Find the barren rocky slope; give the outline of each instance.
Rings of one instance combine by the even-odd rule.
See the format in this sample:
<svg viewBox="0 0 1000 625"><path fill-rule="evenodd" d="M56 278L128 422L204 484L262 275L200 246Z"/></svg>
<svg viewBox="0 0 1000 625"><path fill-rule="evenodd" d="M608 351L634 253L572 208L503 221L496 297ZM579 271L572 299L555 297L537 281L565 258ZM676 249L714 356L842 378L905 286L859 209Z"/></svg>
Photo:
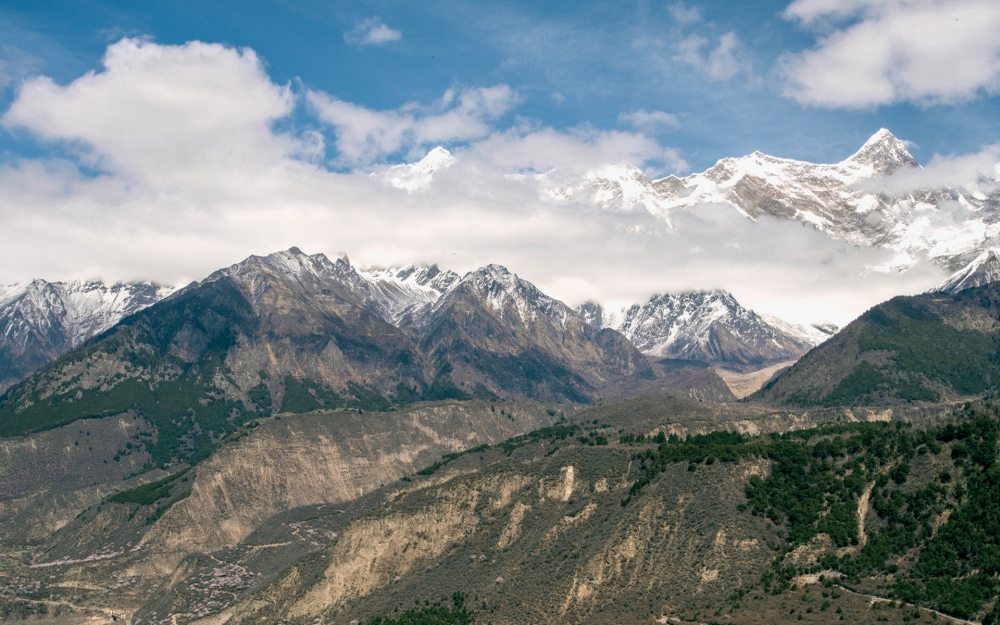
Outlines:
<svg viewBox="0 0 1000 625"><path fill-rule="evenodd" d="M202 618L311 621L318 612L329 622L345 622L457 591L479 595L493 622L520 622L536 613L558 622L573 620L639 622L663 612L688 613L702 601L718 604L736 588L754 582L782 540L775 528L736 510L749 474L767 474L767 462L717 463L694 472L679 464L627 506L620 505L639 474L634 454L649 444L617 443L622 432L687 436L726 428L752 434L803 429L828 420L887 419L891 413L838 411L776 413L754 405L713 405L655 396L630 399L583 409L513 402L453 402L416 406L404 412L285 415L245 426L195 468L144 477L147 484L95 502L33 549L7 543L6 595L0 602L9 615L60 605L76 614L116 612L134 622L188 622ZM109 474L103 487L112 491L134 485L114 482ZM519 434L551 423L527 437Z"/></svg>

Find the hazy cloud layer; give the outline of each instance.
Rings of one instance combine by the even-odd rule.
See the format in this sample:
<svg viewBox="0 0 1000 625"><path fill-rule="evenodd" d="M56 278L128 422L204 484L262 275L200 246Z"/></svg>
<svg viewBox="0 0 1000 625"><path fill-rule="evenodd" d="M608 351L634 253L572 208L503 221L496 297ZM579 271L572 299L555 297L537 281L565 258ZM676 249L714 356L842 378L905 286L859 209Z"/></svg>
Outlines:
<svg viewBox="0 0 1000 625"><path fill-rule="evenodd" d="M572 166L584 168L625 161L646 167L685 168L680 154L639 132L608 131L585 127L559 131L524 119L500 126L498 120L516 109L517 94L505 85L451 91L430 105L412 104L390 111L373 111L316 91L297 96L289 87L273 84L253 51L197 42L175 47L125 39L109 47L104 67L61 87L43 76L27 81L2 119L4 129L58 145L65 157L19 158L0 167L0 283L42 278L153 279L173 285L198 278L254 253L262 254L296 245L309 252L346 252L357 265L432 262L463 272L490 262L500 262L571 305L590 298L611 304L643 300L656 292L715 287L728 288L745 304L798 321L846 321L872 304L896 294L921 291L943 278L942 271L921 261L905 274L866 273L866 268L891 261L890 253L848 247L798 223L745 219L730 208L704 205L672 214L673 231L643 211L611 212L582 203L545 200L530 180L509 177L514 172ZM438 172L426 193L406 193L368 175L367 163L380 162L390 154L418 152L436 141L452 142L457 164ZM303 99L324 133L278 131ZM328 161L360 167L350 174L328 170Z"/></svg>
<svg viewBox="0 0 1000 625"><path fill-rule="evenodd" d="M786 94L805 104L838 108L866 108L900 102L912 102L920 104L952 103L973 97L982 92L995 93L1000 89L1000 4L993 0L795 0L784 10L785 17L815 31L819 38L815 48L784 57L782 71L787 82Z"/></svg>
<svg viewBox="0 0 1000 625"><path fill-rule="evenodd" d="M678 46L679 52L675 59L682 61L700 71L707 78L714 81L729 80L741 71L746 70L745 63L739 58L740 44L735 33L731 32L721 35L715 44L706 38L696 34L689 35L682 40Z"/></svg>
<svg viewBox="0 0 1000 625"><path fill-rule="evenodd" d="M619 114L619 121L628 123L640 129L656 128L657 126L669 128L675 128L679 126L679 119L674 115L663 111L655 110L652 111L640 110L629 112Z"/></svg>

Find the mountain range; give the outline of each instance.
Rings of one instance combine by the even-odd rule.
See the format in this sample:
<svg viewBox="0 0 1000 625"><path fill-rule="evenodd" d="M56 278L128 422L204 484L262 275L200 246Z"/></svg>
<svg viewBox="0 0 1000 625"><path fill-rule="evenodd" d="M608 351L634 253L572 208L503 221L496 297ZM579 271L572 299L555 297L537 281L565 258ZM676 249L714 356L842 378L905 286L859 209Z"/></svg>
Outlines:
<svg viewBox="0 0 1000 625"><path fill-rule="evenodd" d="M81 345L87 340L111 328L123 318L162 299L175 289L147 283L106 285L95 281L49 282L37 279L25 284L0 286L0 392L39 367Z"/></svg>
<svg viewBox="0 0 1000 625"><path fill-rule="evenodd" d="M894 174L921 168L903 143L886 129L879 129L855 154L836 164L817 164L756 153L736 158L724 158L702 173L651 179L631 164L623 163L587 170L560 168L542 173L511 175L511 179L535 185L542 196L557 201L578 201L617 211L646 210L670 227L672 213L705 204L727 205L753 221L765 215L775 219L797 221L853 245L882 248L894 251L894 259L881 270L901 270L912 266L922 254L951 272L961 268L987 249L1000 245L1000 171L992 178L972 180L961 186L945 186L901 192L893 191L886 179ZM382 177L387 183L413 192L428 188L436 171L454 164L455 157L438 147L418 163L396 166ZM942 209L953 213L958 208L955 218L935 219Z"/></svg>
<svg viewBox="0 0 1000 625"><path fill-rule="evenodd" d="M349 407L369 411L421 400L503 396L578 402L594 401L603 387L658 377L650 362L619 332L591 327L571 309L499 266L486 266L461 278L432 268L373 274L378 280L365 279L344 257L332 262L321 254L309 256L294 248L264 257L250 257L129 316L79 349L51 362L7 390L0 401L0 432L9 435L54 427L83 418L136 411L155 424L161 435L151 446L155 463L164 466L208 453L218 439L256 415ZM443 295L434 289L449 284ZM388 322L398 314L398 325Z"/></svg>
<svg viewBox="0 0 1000 625"><path fill-rule="evenodd" d="M192 290L230 278L253 307L261 307L281 288L304 309L333 306L339 315L345 305L385 332L381 339L418 351L420 375L376 381L381 393L394 393L399 383L410 389L460 379L463 394L480 388L531 396L539 391L528 382L534 371L566 372L557 362L578 359L588 362L588 373L559 392L562 397L583 400L615 380L614 366L636 367L653 375L633 351L606 343L620 332L641 352L655 359L685 360L743 371L796 359L828 335L815 329L796 327L773 318L767 320L739 305L729 292L719 291L660 295L643 304L609 314L592 302L573 310L498 265L490 265L464 276L432 265L389 268L354 268L346 257L331 261L322 255L308 256L295 248L265 257L253 257L178 291L174 298L187 298ZM6 287L0 303L0 317L9 329L0 339L0 362L8 363L0 372L0 389L7 388L41 366L79 346L129 316L170 295L175 290L144 283L108 286L95 282L62 284L37 280L25 286ZM350 376L320 373L319 364L294 370L314 381L325 379L341 389L346 379L366 385L389 370L364 373L360 363L352 363ZM489 380L512 367L521 368L519 389ZM562 354L554 362L529 346L533 342ZM604 345L595 350L567 340L568 335ZM466 314L472 309L485 311L489 317L472 319ZM610 366L605 358L613 352L624 362ZM481 340L492 346L484 352ZM317 314L311 309L302 319ZM378 357L398 358L381 352Z"/></svg>
<svg viewBox="0 0 1000 625"><path fill-rule="evenodd" d="M591 323L619 331L641 351L649 356L689 360L714 364L738 371L758 370L782 362L794 360L833 334L837 328L826 326L820 328L795 326L772 317L768 319L740 305L731 294L721 290L656 295L647 302L616 311L606 311L598 304L590 302L578 308Z"/></svg>

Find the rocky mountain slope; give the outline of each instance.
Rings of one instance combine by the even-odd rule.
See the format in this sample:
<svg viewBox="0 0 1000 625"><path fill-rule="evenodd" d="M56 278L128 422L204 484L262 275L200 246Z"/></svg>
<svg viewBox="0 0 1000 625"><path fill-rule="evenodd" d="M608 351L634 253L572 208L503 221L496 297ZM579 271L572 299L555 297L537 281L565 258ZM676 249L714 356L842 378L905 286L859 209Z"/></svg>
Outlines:
<svg viewBox="0 0 1000 625"><path fill-rule="evenodd" d="M447 371L454 384L463 389L488 388L499 383L502 388L515 389L527 396L539 395L565 397L574 401L586 401L592 389L600 388L621 378L638 376L650 379L655 375L649 363L620 333L606 329L595 329L568 306L543 294L533 285L498 265L490 265L467 274L437 301L413 312L401 322L401 327L418 337L421 350L431 358L440 371Z"/></svg>
<svg viewBox="0 0 1000 625"><path fill-rule="evenodd" d="M691 360L741 371L761 369L777 363L796 359L830 335L817 328L802 328L773 319L767 319L740 305L730 293L721 290L656 295L643 305L637 304L620 311L607 311L595 303L584 304L579 310L582 316L599 327L610 327L622 333L642 352L652 357Z"/></svg>
<svg viewBox="0 0 1000 625"><path fill-rule="evenodd" d="M0 286L0 393L32 371L77 347L87 340L110 328L123 318L163 299L174 290L149 283L118 284L108 285L95 281L49 282L37 279L25 284Z"/></svg>
<svg viewBox="0 0 1000 625"><path fill-rule="evenodd" d="M1000 387L1000 371L996 358L1000 324L1000 282L968 288L953 294L931 293L909 297L896 297L869 310L826 342L809 353L753 397L789 405L814 405L837 406L894 404L905 402L934 402L944 399L979 395Z"/></svg>
<svg viewBox="0 0 1000 625"><path fill-rule="evenodd" d="M963 268L955 272L931 291L950 294L954 294L964 289L981 286L1000 280L1000 258L995 250L991 249L983 252Z"/></svg>
<svg viewBox="0 0 1000 625"><path fill-rule="evenodd" d="M410 265L398 268L377 268L357 269L358 274L370 283L369 289L376 303L376 308L382 317L394 325L398 325L401 319L407 312L438 300L444 292L460 280L460 276L449 270L441 270L434 264L427 266Z"/></svg>
<svg viewBox="0 0 1000 625"><path fill-rule="evenodd" d="M585 201L613 210L645 209L669 223L671 211L705 203L728 204L752 220L762 215L801 222L856 245L888 248L899 252L893 264L902 269L914 262L916 253L926 253L939 264L955 270L995 243L1000 233L1000 190L993 180L971 180L965 187L943 188L901 194L886 192L880 180L902 169L919 167L902 142L882 128L852 156L837 164L817 164L774 157L757 152L740 158L725 158L706 171L681 178L673 176L651 181L638 169L626 164L585 172L553 171L536 177L543 192L556 199ZM945 203L959 204L969 210L966 219L937 223L928 218Z"/></svg>

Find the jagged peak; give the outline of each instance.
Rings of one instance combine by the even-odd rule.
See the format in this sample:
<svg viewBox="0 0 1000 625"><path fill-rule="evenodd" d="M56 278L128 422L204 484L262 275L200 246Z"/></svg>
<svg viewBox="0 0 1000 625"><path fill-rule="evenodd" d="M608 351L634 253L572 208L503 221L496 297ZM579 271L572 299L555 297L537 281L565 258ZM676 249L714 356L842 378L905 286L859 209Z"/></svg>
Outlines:
<svg viewBox="0 0 1000 625"><path fill-rule="evenodd" d="M964 267L950 275L946 280L930 291L951 294L970 288L985 285L1000 280L1000 252L996 249L987 249L978 255Z"/></svg>
<svg viewBox="0 0 1000 625"><path fill-rule="evenodd" d="M428 161L429 162L454 162L455 158L450 151L441 146L437 146L429 151L425 157L420 162Z"/></svg>
<svg viewBox="0 0 1000 625"><path fill-rule="evenodd" d="M718 288L713 289L691 290L658 294L653 295L650 299L650 302L671 300L684 299L694 299L711 300L720 299L736 303L735 297L727 290Z"/></svg>
<svg viewBox="0 0 1000 625"><path fill-rule="evenodd" d="M301 281L306 277L338 276L351 282L361 279L351 265L346 255L341 255L333 262L323 253L309 255L303 252L297 247L292 247L286 250L281 250L264 256L252 255L240 262L215 272L204 280L209 283L222 277L238 278L242 281L255 280L263 275L280 276L286 279ZM259 287L252 286L251 290L256 291Z"/></svg>
<svg viewBox="0 0 1000 625"><path fill-rule="evenodd" d="M893 135L889 130L882 128L866 141L858 151L848 158L845 162L872 167L873 174L884 175L889 175L903 167L919 167L918 163L907 150L905 144Z"/></svg>
<svg viewBox="0 0 1000 625"><path fill-rule="evenodd" d="M435 173L456 163L457 159L445 148L438 146L429 151L421 160L413 163L406 163L395 165L380 173L371 174L397 188L412 192L423 190L429 186Z"/></svg>
<svg viewBox="0 0 1000 625"><path fill-rule="evenodd" d="M467 273L463 278L463 280L482 278L489 278L503 280L508 280L518 277L514 273L509 271L505 266L494 263L490 263Z"/></svg>
<svg viewBox="0 0 1000 625"><path fill-rule="evenodd" d="M357 271L365 278L374 282L388 282L403 285L414 285L440 292L444 291L461 278L458 274L450 270L441 270L436 263L428 264L410 264L402 266L376 267L366 267Z"/></svg>
<svg viewBox="0 0 1000 625"><path fill-rule="evenodd" d="M875 133L863 144L861 149L878 144L883 143L900 142L887 128L881 128Z"/></svg>
<svg viewBox="0 0 1000 625"><path fill-rule="evenodd" d="M463 285L483 299L495 311L503 315L509 304L513 306L522 323L526 323L537 318L538 313L545 315L558 311L565 313L571 310L567 306L545 294L532 283L518 276L500 264L488 264L466 274L452 289L458 290Z"/></svg>
<svg viewBox="0 0 1000 625"><path fill-rule="evenodd" d="M600 304L592 300L588 300L576 307L575 310L585 322L597 328L604 327L604 318L605 314L604 307Z"/></svg>

